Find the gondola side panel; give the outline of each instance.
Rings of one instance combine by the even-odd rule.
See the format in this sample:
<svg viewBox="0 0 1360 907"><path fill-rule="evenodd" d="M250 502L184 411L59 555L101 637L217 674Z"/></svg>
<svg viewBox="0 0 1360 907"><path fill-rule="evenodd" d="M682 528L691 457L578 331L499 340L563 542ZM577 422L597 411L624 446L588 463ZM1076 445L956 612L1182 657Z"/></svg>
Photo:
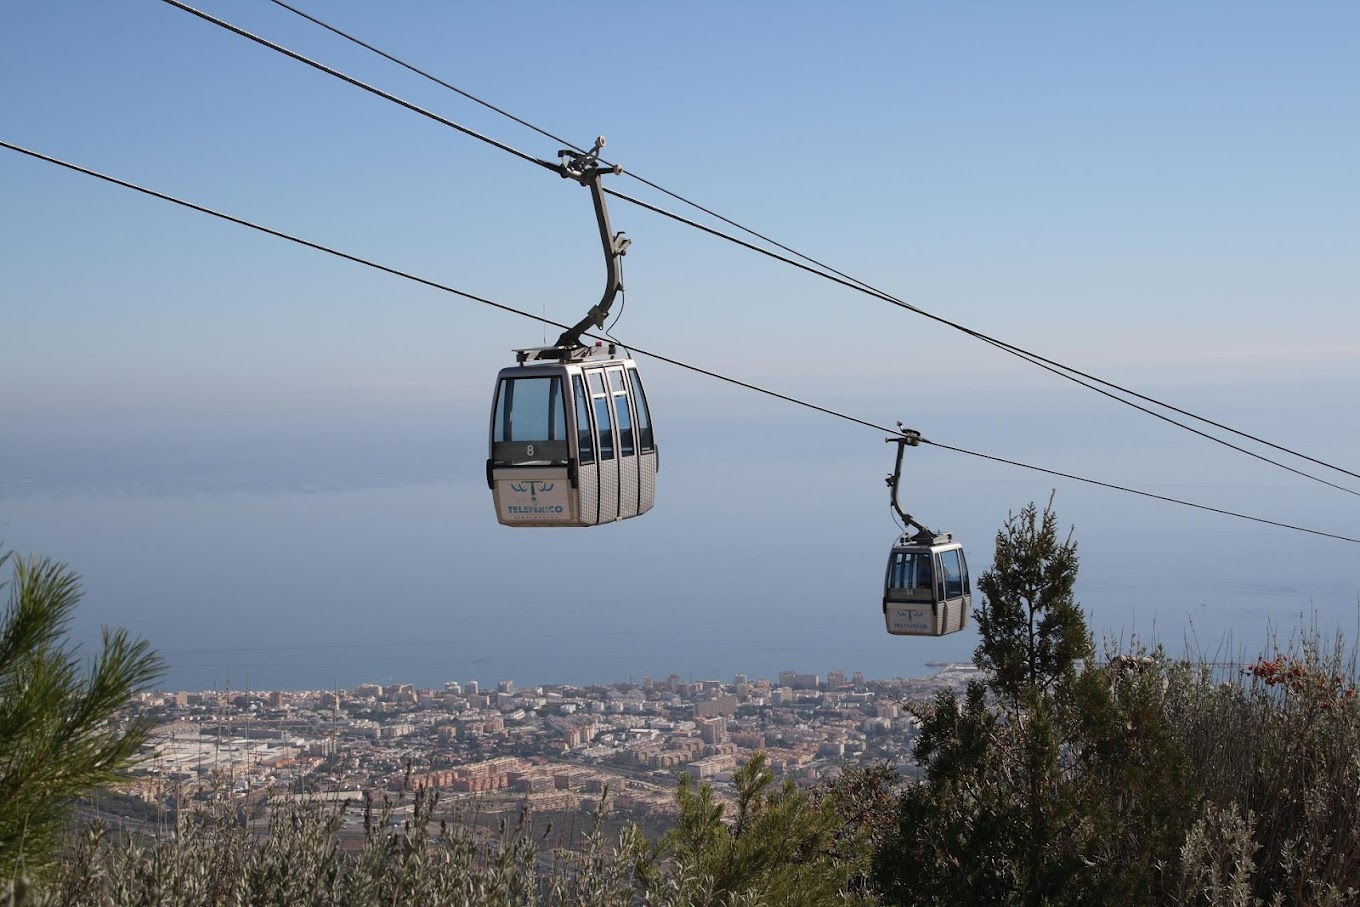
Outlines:
<svg viewBox="0 0 1360 907"><path fill-rule="evenodd" d="M939 616L930 604L910 604L888 603L885 609L885 618L887 633L894 635L923 636L937 636L942 635L943 630Z"/></svg>
<svg viewBox="0 0 1360 907"><path fill-rule="evenodd" d="M639 488L639 499L638 514L646 513L654 506L656 493L657 453L655 451L643 454L638 458L640 463Z"/></svg>
<svg viewBox="0 0 1360 907"><path fill-rule="evenodd" d="M641 457L637 455L620 458L620 519L636 517L641 512L639 508L640 494L640 477Z"/></svg>
<svg viewBox="0 0 1360 907"><path fill-rule="evenodd" d="M971 610L971 595L966 595L955 603L950 603L956 605L957 613L954 615L956 623L952 630L962 631L968 626Z"/></svg>
<svg viewBox="0 0 1360 907"><path fill-rule="evenodd" d="M513 470L493 470L493 492L499 523L514 526L560 526L579 525L580 521L576 501L565 469L528 469L518 468Z"/></svg>
<svg viewBox="0 0 1360 907"><path fill-rule="evenodd" d="M595 525L601 522L600 511L599 475L597 465L581 465L578 471L578 486L579 516L582 524L589 525Z"/></svg>
<svg viewBox="0 0 1360 907"><path fill-rule="evenodd" d="M961 631L967 627L969 615L968 600L964 599L954 599L937 603L905 603L889 601L885 603L884 611L887 633L894 635L937 637Z"/></svg>
<svg viewBox="0 0 1360 907"><path fill-rule="evenodd" d="M601 462L598 466L599 472L599 479L600 523L612 522L620 519L619 506L619 459L612 459Z"/></svg>

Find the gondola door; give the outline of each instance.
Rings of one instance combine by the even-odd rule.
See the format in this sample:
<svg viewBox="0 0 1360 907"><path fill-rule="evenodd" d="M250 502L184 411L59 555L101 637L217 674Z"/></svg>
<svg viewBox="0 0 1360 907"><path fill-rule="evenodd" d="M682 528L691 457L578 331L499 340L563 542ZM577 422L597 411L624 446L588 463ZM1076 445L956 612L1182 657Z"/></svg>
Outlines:
<svg viewBox="0 0 1360 907"><path fill-rule="evenodd" d="M940 606L942 610L940 621L943 634L963 630L967 625L971 609L971 590L964 553L961 548L952 547L938 551L938 562L940 569L938 574Z"/></svg>
<svg viewBox="0 0 1360 907"><path fill-rule="evenodd" d="M576 496L569 483L571 468L571 447L567 429L567 404L560 370L515 369L504 372L498 382L493 404L487 477L500 523L507 525L571 526L580 524L576 511Z"/></svg>
<svg viewBox="0 0 1360 907"><path fill-rule="evenodd" d="M928 547L898 547L890 553L883 597L883 610L887 632L894 635L940 635L942 631L935 578L939 575L934 554Z"/></svg>
<svg viewBox="0 0 1360 907"><path fill-rule="evenodd" d="M639 512L639 462L634 427L635 419L633 413L623 367L608 367L606 374L618 444L617 457L619 476L619 519L637 516Z"/></svg>
<svg viewBox="0 0 1360 907"><path fill-rule="evenodd" d="M596 431L596 452L598 475L599 523L612 522L620 518L619 503L619 467L611 399L605 381L605 370L601 368L587 368L583 370L590 399L591 411Z"/></svg>
<svg viewBox="0 0 1360 907"><path fill-rule="evenodd" d="M638 370L630 366L625 369L635 414L634 422L638 457L638 487L639 491L638 514L645 513L655 504L656 481L659 465L650 413Z"/></svg>
<svg viewBox="0 0 1360 907"><path fill-rule="evenodd" d="M596 454L597 446L592 414L591 398L586 390L582 375L577 370L571 377L574 401L574 429L578 441L575 477L578 492L579 516L583 524L593 525L601 522L599 469Z"/></svg>

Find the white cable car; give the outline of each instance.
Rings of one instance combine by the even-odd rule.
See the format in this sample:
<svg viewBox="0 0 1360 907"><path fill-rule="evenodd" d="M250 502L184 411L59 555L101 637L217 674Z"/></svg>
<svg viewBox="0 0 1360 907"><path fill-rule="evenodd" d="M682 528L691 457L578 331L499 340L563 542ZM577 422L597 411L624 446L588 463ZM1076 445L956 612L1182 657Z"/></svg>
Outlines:
<svg viewBox="0 0 1360 907"><path fill-rule="evenodd" d="M894 635L940 636L964 629L968 623L971 604L971 593L966 562L961 544L953 542L951 533L937 536L919 533L914 537L902 536L890 552L883 598L883 608L887 632Z"/></svg>
<svg viewBox="0 0 1360 907"><path fill-rule="evenodd" d="M893 635L922 636L940 636L962 630L967 626L971 608L971 591L966 559L961 544L954 542L951 533L936 534L904 512L900 506L897 493L904 447L919 445L920 433L904 429L901 437L886 440L898 444L895 472L886 480L892 492L892 506L907 527L916 528L915 534L904 533L890 551L884 585L882 604L887 632Z"/></svg>
<svg viewBox="0 0 1360 907"><path fill-rule="evenodd" d="M622 288L619 261L630 242L622 233L612 235L600 179L604 174L622 172L618 167L597 167L603 136L589 153L559 152L558 172L590 188L606 259L607 281L602 299L580 322L565 331L551 347L516 350L517 365L500 370L493 398L486 475L500 524L512 526L591 526L639 516L654 505L658 459L650 413L636 363L613 343L584 346L580 338L589 327L602 328L613 299Z"/></svg>
<svg viewBox="0 0 1360 907"><path fill-rule="evenodd" d="M487 475L500 523L512 526L589 526L635 517L650 510L654 503L658 458L649 408L635 362L611 345L580 349L568 360L535 359L543 350L517 350L521 364L504 369L499 374L493 405Z"/></svg>

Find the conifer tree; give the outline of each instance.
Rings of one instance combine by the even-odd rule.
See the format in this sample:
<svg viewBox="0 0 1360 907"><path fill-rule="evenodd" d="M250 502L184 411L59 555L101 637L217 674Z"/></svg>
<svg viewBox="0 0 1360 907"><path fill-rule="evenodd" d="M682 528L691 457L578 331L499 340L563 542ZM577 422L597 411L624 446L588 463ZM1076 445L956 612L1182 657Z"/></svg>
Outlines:
<svg viewBox="0 0 1360 907"><path fill-rule="evenodd" d="M863 903L851 884L865 870L868 855L863 848L843 847L838 837L845 826L832 797L819 797L799 788L791 778L778 785L763 752L758 752L732 775L737 797L730 818L708 782L694 783L688 774L682 774L676 798L680 810L676 828L667 834L663 847L678 863L681 877L700 881L693 903L721 907L732 903L774 907L818 907L822 905Z"/></svg>
<svg viewBox="0 0 1360 907"><path fill-rule="evenodd" d="M145 720L115 721L115 716L162 673L162 663L145 642L132 640L125 631L104 629L101 649L84 671L77 649L66 640L69 622L81 597L79 577L65 565L40 557L13 557L11 551L0 553L0 567L12 564L11 581L0 584L0 591L8 587L8 604L0 620L0 878L11 878L18 870L41 870L55 852L63 823L75 799L114 780L133 761L152 728Z"/></svg>
<svg viewBox="0 0 1360 907"><path fill-rule="evenodd" d="M1008 519L1006 525L996 535L993 567L977 579L984 602L976 614L980 643L974 655L975 664L989 674L989 685L1004 706L1016 707L1037 695L1051 693L1060 682L1070 682L1080 661L1088 656L1092 649L1085 619L1072 595L1078 571L1077 550L1070 533L1059 543L1057 517L1051 501L1040 516L1033 502Z"/></svg>
<svg viewBox="0 0 1360 907"><path fill-rule="evenodd" d="M1077 803L1061 762L1074 717L1071 710L1078 667L1092 652L1085 620L1072 595L1079 561L1070 534L1060 542L1052 502L1041 514L1032 503L1010 517L997 535L993 567L977 580L984 600L975 614L981 640L973 658L987 679L971 683L961 700L945 691L924 712L915 758L925 771L925 783L907 788L900 801L897 832L876 854L874 879L891 903L1038 905L1081 902L1082 889L1071 884L1081 864L1083 824L1074 817Z"/></svg>

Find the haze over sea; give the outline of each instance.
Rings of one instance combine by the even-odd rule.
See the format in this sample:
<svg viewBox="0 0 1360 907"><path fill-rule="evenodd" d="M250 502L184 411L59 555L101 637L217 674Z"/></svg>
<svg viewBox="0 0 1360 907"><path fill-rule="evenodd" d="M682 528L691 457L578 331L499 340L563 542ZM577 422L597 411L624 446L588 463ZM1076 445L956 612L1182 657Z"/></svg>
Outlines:
<svg viewBox="0 0 1360 907"><path fill-rule="evenodd" d="M497 525L483 475L485 410L440 391L399 392L384 406L301 400L292 412L111 422L38 419L0 440L0 509L10 547L65 559L85 577L86 598L75 623L77 637L93 643L100 623L125 626L149 640L170 662L165 688L311 689L400 680L433 687L447 680L601 683L673 673L698 678L839 670L881 677L929 674L927 662L966 661L977 643L975 629L938 640L891 638L883 630L879 599L885 555L896 535L882 481L893 451L866 430L764 399L693 386L654 364L648 370L662 453L657 508L639 520L586 530L514 530ZM1355 634L1360 570L1350 545L1168 505L922 447L908 452L903 494L908 509L965 541L974 575L989 567L994 534L1010 511L1051 494L1064 524L1075 524L1082 568L1077 591L1097 637L1160 639L1176 654L1190 648L1222 660L1256 656L1273 626L1285 637L1306 626ZM1033 392L915 399L910 425L950 424L949 444L995 452L998 438L1027 436L1006 455L1165 494L1331 530L1347 530L1342 494L1259 466L1110 406ZM1276 393L1294 397L1299 430L1328 441L1322 456L1355 448L1357 427L1331 424L1318 387L1272 388L1266 383L1233 392L1243 411L1219 414L1231 422ZM856 401L869 413L893 404L880 388Z"/></svg>
<svg viewBox="0 0 1360 907"><path fill-rule="evenodd" d="M374 55L276 4L203 0L205 11L461 126L458 131L165 3L0 3L0 378L0 541L70 563L88 593L70 628L90 653L103 624L130 628L168 658L167 688L327 688L369 681L606 682L672 673L696 678L860 671L871 677L924 674L928 662L970 659L974 630L935 640L888 637L879 606L886 556L897 535L883 481L893 462L882 433L640 357L662 459L655 510L636 520L592 529L539 531L498 526L483 476L491 384L513 349L550 342L557 333L523 316L572 325L599 299L605 267L588 192L535 163L606 133L612 227L632 238L609 328L618 339L887 427L900 419L930 440L1203 504L1360 539L1359 500L1119 406L949 327L634 204L690 216L723 233L737 228L685 207L666 188L940 317L1348 469L1289 463L1360 490L1360 117L1356 116L1358 4L966 4L786 2L633 4L625 15L571 16L543 3L312 3L309 13L513 115L520 123ZM964 541L976 577L1008 512L1050 498L1080 544L1079 595L1096 637L1155 639L1220 660L1256 657L1270 637L1313 625L1357 636L1360 546L1155 501L925 446L907 452L903 502L917 518ZM165 195L420 277L414 282L167 202ZM153 198L52 163L55 158L164 194ZM519 309L515 316L431 284Z"/></svg>

